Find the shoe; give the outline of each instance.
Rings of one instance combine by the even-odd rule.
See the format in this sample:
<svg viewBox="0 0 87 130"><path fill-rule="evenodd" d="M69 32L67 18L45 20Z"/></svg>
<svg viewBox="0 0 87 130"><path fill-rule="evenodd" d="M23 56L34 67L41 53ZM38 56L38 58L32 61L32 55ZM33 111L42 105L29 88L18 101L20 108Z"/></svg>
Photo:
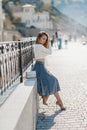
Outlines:
<svg viewBox="0 0 87 130"><path fill-rule="evenodd" d="M66 110L65 106L64 108L61 108L61 111L65 111Z"/></svg>
<svg viewBox="0 0 87 130"><path fill-rule="evenodd" d="M64 106L63 108L61 103L57 101L56 104L57 105L59 105L62 111L65 111L66 109Z"/></svg>

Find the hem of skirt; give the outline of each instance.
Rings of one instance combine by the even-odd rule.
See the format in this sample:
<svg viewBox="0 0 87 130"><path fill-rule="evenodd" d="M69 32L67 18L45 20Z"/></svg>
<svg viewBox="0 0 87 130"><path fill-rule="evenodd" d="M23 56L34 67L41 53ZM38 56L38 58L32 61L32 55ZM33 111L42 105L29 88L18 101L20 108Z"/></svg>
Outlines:
<svg viewBox="0 0 87 130"><path fill-rule="evenodd" d="M48 96L60 91L61 90L57 90L57 91L47 94L43 94L39 93L40 96Z"/></svg>

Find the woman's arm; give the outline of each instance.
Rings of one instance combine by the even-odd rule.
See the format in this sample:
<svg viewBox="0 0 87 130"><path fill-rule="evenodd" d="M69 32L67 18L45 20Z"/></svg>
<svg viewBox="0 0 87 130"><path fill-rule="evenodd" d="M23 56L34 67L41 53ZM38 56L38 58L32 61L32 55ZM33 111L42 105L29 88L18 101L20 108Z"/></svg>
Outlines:
<svg viewBox="0 0 87 130"><path fill-rule="evenodd" d="M49 42L49 48L45 48L42 44L40 47L41 48L39 48L42 53L51 54L52 54L51 42L50 44Z"/></svg>

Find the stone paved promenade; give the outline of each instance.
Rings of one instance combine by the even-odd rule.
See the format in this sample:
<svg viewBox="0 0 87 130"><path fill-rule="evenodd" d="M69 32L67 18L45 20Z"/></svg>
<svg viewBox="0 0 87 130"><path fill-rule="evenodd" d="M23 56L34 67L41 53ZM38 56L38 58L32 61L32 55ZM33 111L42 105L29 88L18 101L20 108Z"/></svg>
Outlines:
<svg viewBox="0 0 87 130"><path fill-rule="evenodd" d="M49 98L48 102L48 106L44 106L42 103L42 102L41 98L39 104L39 109L37 125L37 130L87 130L87 45L80 45L82 44L77 45L77 43L73 43L73 45L70 43L66 49L64 48L60 50L56 49L58 48L53 47L53 54L46 59L48 59L47 66L49 68L50 72L54 74L59 80L59 81L61 88L60 94L64 103L67 108L67 110L65 111L60 111L60 107L55 105L56 100L54 96L52 94Z"/></svg>

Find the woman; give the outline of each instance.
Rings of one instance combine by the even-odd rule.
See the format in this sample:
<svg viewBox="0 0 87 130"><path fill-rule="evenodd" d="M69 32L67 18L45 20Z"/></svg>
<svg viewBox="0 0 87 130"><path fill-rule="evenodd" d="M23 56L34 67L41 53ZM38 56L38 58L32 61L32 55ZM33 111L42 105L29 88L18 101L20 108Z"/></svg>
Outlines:
<svg viewBox="0 0 87 130"><path fill-rule="evenodd" d="M33 68L33 70L37 71L36 72L37 78L37 90L40 96L42 96L44 106L45 105L47 105L47 100L49 96L49 95L54 94L54 95L56 98L57 99L56 104L60 106L61 110L65 110L65 107L64 107L61 99L59 95L58 91L60 91L60 87L58 81L53 75L49 73L45 67L44 63L45 61L45 57L50 54L51 54L52 50L51 52L51 46L49 41L49 37L47 33L43 32L40 32L37 37L36 42L36 44L34 46L34 53L36 62Z"/></svg>

